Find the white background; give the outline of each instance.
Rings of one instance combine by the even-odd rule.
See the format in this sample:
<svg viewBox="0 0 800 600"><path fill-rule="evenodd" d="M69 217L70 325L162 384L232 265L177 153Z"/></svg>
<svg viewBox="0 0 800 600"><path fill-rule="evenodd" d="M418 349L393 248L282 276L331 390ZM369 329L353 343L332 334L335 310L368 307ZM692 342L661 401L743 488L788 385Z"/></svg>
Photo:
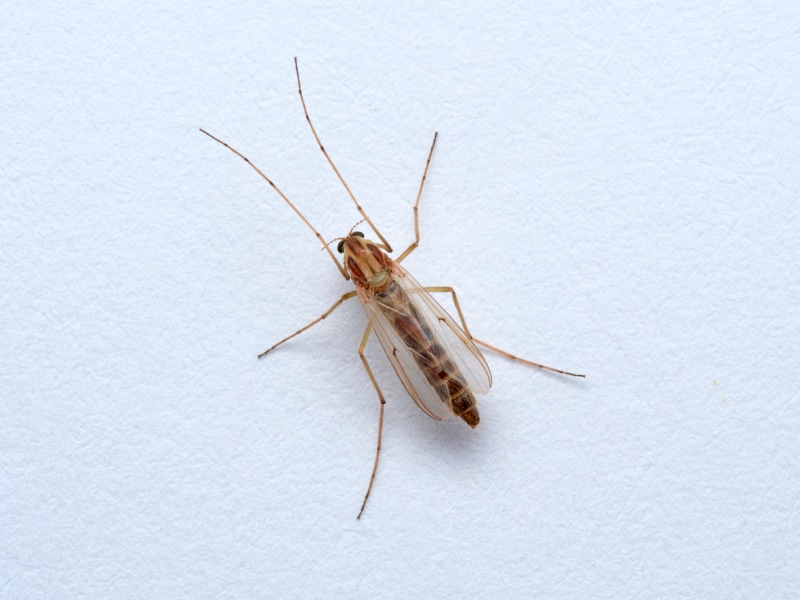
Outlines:
<svg viewBox="0 0 800 600"><path fill-rule="evenodd" d="M136 2L7 4L0 22L0 254L2 341L0 372L0 595L4 598L309 598L313 597L774 598L795 596L800 582L799 383L800 6L795 2L532 3L268 3ZM367 351L387 398L382 462L366 513L356 522L373 459L379 402L355 352L366 321L356 301L261 362L255 354L315 317L349 288L307 228L244 162L197 131L201 125L249 155L330 239L345 234L359 217L315 145L301 112L292 61L298 55L308 107L325 144L367 212L399 249L413 238L412 204L434 129L440 132L421 209L422 247L404 264L425 285L454 285L474 335L532 359L589 375L585 382L546 374L489 354L495 385L481 400L482 425L473 432L460 421L434 422L412 405L373 339Z"/></svg>

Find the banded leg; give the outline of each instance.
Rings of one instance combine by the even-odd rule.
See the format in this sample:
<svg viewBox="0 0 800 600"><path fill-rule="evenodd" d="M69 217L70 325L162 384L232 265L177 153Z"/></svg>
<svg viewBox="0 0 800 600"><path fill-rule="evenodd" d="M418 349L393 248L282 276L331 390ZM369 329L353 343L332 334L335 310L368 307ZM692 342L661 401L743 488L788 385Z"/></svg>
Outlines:
<svg viewBox="0 0 800 600"><path fill-rule="evenodd" d="M419 225L418 222L419 213L418 209L424 185L426 181L427 175L436 141L439 133L435 131L434 136L427 159L416 200L413 209L414 219L415 239L399 256L395 262L399 263L418 247L420 239Z"/></svg>
<svg viewBox="0 0 800 600"><path fill-rule="evenodd" d="M391 246L374 225L358 202L347 184L325 149L311 121L302 92L298 66L296 56L294 59L297 78L298 90L306 119L309 125L313 135L320 149L355 205L358 211L371 228L378 236L381 241L390 253L391 251Z"/></svg>
<svg viewBox="0 0 800 600"><path fill-rule="evenodd" d="M344 268L336 258L330 248L322 236L303 214L289 199L273 181L243 154L222 140L200 128L200 131L232 152L241 158L263 178L289 206L314 233L346 280L350 278Z"/></svg>
<svg viewBox="0 0 800 600"><path fill-rule="evenodd" d="M259 359L289 340L302 333L321 321L331 314L335 309L345 301L356 296L356 291L354 290L344 294L324 313L319 317L300 329L275 344L257 356Z"/></svg>
<svg viewBox="0 0 800 600"><path fill-rule="evenodd" d="M448 286L435 286L433 287L424 287L425 290L432 293L450 293L457 311L460 320L463 326L464 330L473 342L510 359L517 361L530 366L568 376L585 378L586 375L569 372L524 359L489 344L472 336L469 331L454 289Z"/></svg>
<svg viewBox="0 0 800 600"><path fill-rule="evenodd" d="M357 518L359 520L364 510L374 482L378 466L382 440L382 431L384 415L385 400L364 353L367 342L372 329L372 325L368 324L365 331L358 349L358 354L377 393L380 401L380 408L378 434L376 452L374 464L369 483L362 505L358 514Z"/></svg>

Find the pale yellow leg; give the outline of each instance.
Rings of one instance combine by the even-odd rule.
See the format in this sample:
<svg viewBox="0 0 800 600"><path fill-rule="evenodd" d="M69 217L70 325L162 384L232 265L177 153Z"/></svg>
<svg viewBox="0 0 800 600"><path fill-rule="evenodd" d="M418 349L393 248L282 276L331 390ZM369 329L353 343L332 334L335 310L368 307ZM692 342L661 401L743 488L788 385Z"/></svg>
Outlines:
<svg viewBox="0 0 800 600"><path fill-rule="evenodd" d="M303 214L277 186L274 182L243 154L222 140L200 128L200 131L226 148L241 158L263 178L278 194L301 219L314 233L317 238L323 246L345 279L350 278L341 263L339 262L322 236L306 218Z"/></svg>
<svg viewBox="0 0 800 600"><path fill-rule="evenodd" d="M296 56L294 60L297 78L298 90L305 116L314 137L320 149L349 195L354 203L358 211L364 218L364 219L378 236L383 244L391 251L391 247L387 241L373 224L364 210L360 205L324 147L315 129L308 113L302 90Z"/></svg>
<svg viewBox="0 0 800 600"><path fill-rule="evenodd" d="M398 263L405 259L409 254L419 246L420 236L418 221L419 212L418 209L424 185L426 181L428 171L434 147L438 136L438 132L435 132L434 136L427 159L416 200L413 208L414 218L415 240L399 256L396 260Z"/></svg>
<svg viewBox="0 0 800 600"><path fill-rule="evenodd" d="M424 287L426 291L434 293L450 293L452 298L464 330L473 342L508 358L528 365L534 367L569 376L585 378L586 375L569 372L551 367L522 358L507 352L478 339L474 338L469 331L454 289L448 286L435 286L433 287Z"/></svg>
<svg viewBox="0 0 800 600"><path fill-rule="evenodd" d="M378 384L364 354L365 347L372 329L372 325L368 324L358 349L359 356L378 395L380 402L380 408L378 432L376 454L374 464L369 483L361 508L356 519L360 519L364 510L374 482L378 466L382 440L382 432L384 413L385 400Z"/></svg>
<svg viewBox="0 0 800 600"><path fill-rule="evenodd" d="M356 296L356 291L354 290L343 295L323 314L318 318L289 336L281 340L257 356L258 358L262 358L271 351L294 337L307 330L327 317L340 305L345 301Z"/></svg>

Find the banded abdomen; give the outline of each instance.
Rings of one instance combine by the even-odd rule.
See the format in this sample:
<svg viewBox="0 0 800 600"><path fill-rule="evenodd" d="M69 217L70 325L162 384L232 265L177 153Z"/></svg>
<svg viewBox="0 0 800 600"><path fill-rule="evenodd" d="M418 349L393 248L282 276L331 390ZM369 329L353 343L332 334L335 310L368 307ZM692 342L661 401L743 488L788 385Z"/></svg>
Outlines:
<svg viewBox="0 0 800 600"><path fill-rule="evenodd" d="M458 416L473 428L477 426L480 420L476 399L457 366L437 337L433 329L412 299L413 294L409 294L397 281L391 281L383 292L375 294L372 300L378 307L404 345L410 352L419 368L431 386L435 389L440 400L453 415Z"/></svg>

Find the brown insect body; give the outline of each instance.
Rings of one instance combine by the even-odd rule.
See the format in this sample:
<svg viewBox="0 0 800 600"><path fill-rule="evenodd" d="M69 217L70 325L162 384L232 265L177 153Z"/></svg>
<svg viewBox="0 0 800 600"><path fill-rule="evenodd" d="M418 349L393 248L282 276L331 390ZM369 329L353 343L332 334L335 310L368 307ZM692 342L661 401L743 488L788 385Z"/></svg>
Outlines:
<svg viewBox="0 0 800 600"><path fill-rule="evenodd" d="M476 400L469 385L437 336L434 329L401 282L407 277L406 272L385 253L377 243L364 239L360 232L353 232L343 241L344 263L356 287L357 294L368 315L372 312L366 307L375 305L384 317L426 378L428 383L435 389L443 410L461 418L474 429L480 421ZM440 411L422 405L417 392L410 383L409 378L401 376L401 381L409 394L426 413L435 418ZM381 344L389 360L394 363L401 348L385 343L381 338Z"/></svg>
<svg viewBox="0 0 800 600"><path fill-rule="evenodd" d="M275 183L244 155L220 139L201 129L207 135L241 158L265 180L315 235L344 278L353 280L356 289L343 294L325 313L259 354L260 358L323 320L345 301L357 295L368 318L368 324L358 349L358 354L378 396L380 404L376 453L368 487L358 517L363 513L376 475L380 453L385 400L364 352L370 333L374 332L402 384L419 408L432 419L441 420L457 416L474 428L480 419L474 394L488 393L492 383L489 367L476 344L529 366L575 377L585 377L523 359L475 338L470 334L454 289L447 286L423 287L400 264L420 243L418 208L437 137L435 132L414 205L414 241L395 259L390 258L391 247L360 205L322 144L308 114L300 83L299 70L295 59L298 92L307 122L320 149L366 223L380 239L380 243L366 240L361 233L352 231L339 242L338 251L344 254L342 264L338 261L326 240ZM461 326L431 297L431 293L451 294Z"/></svg>

